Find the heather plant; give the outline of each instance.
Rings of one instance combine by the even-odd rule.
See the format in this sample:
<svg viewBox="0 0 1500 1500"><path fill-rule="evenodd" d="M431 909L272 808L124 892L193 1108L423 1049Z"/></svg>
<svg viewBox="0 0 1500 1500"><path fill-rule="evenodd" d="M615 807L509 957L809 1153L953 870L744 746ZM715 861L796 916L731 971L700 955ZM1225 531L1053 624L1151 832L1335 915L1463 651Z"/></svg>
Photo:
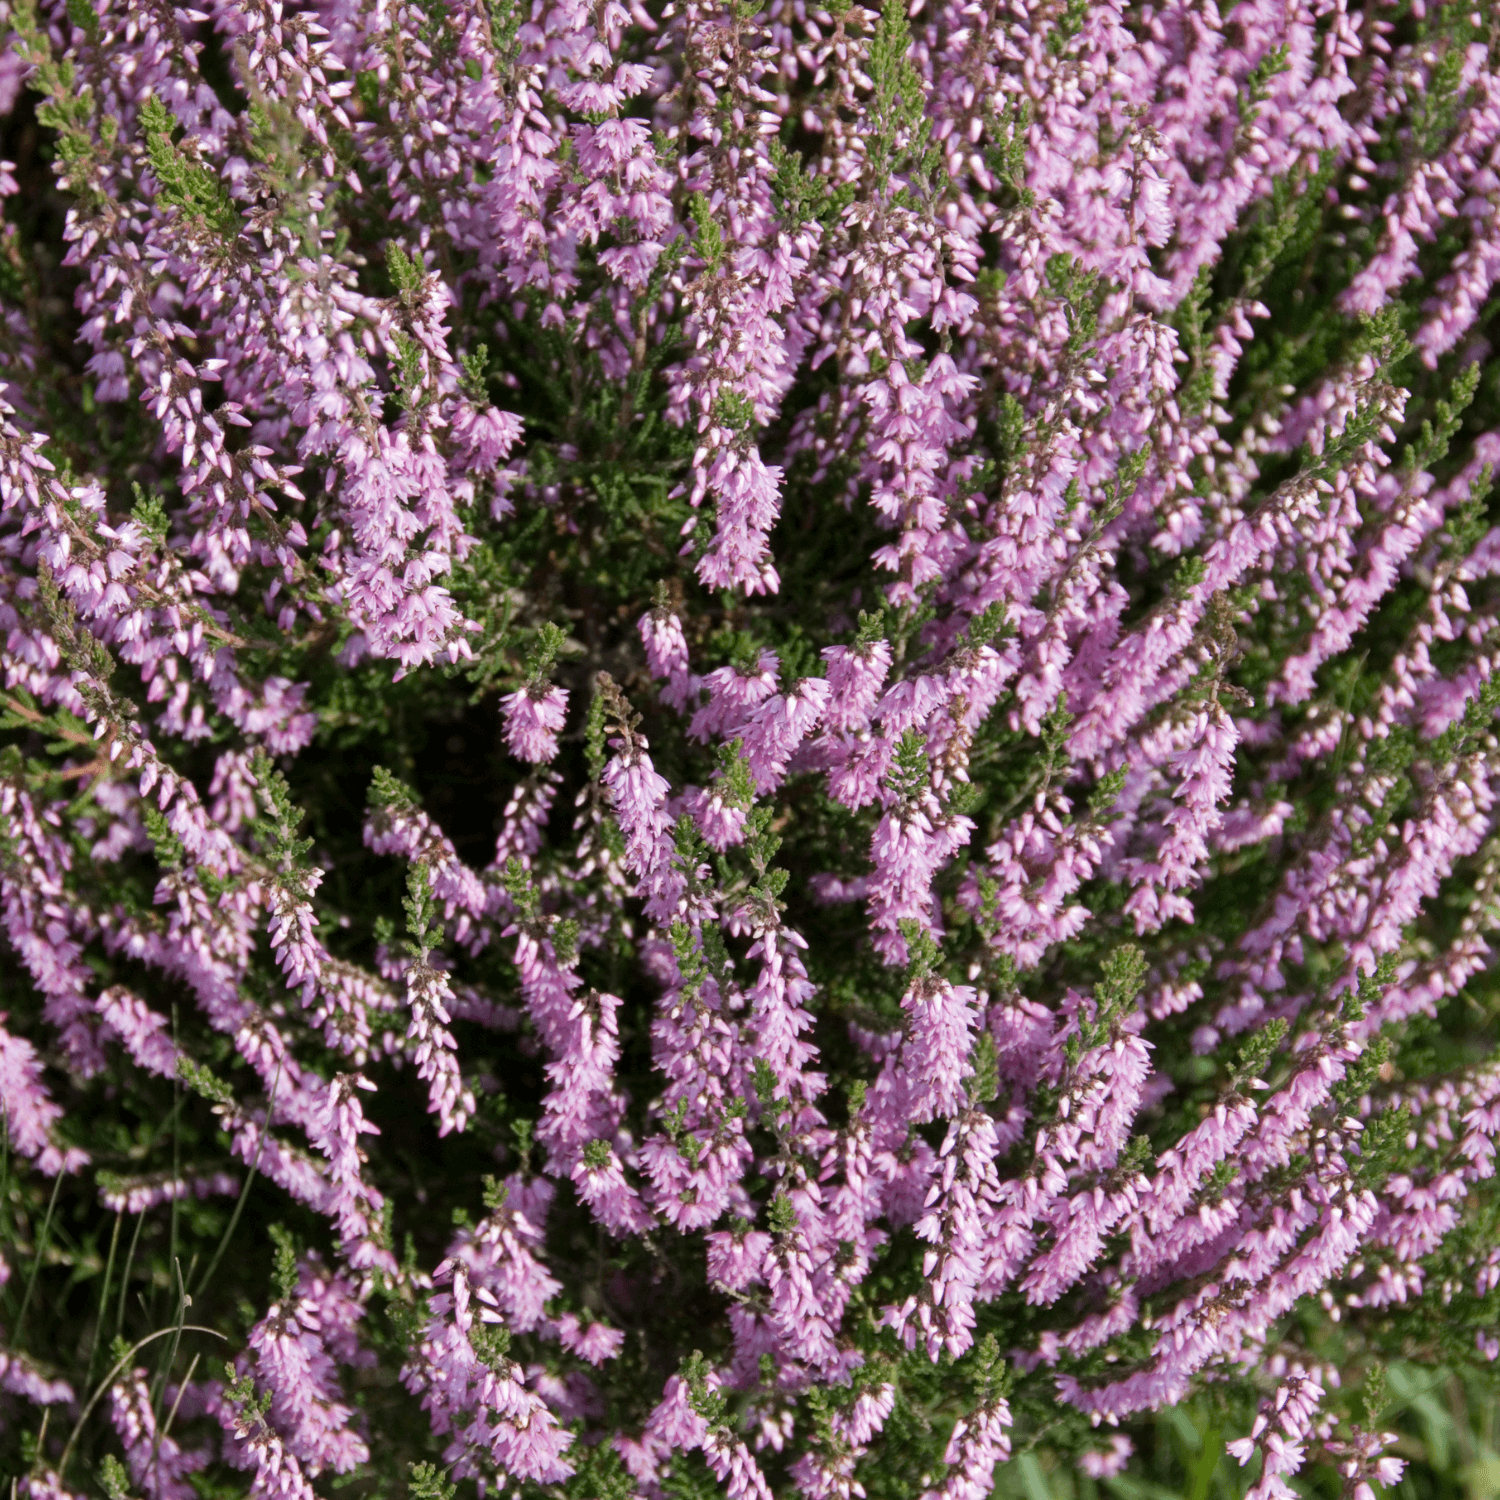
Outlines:
<svg viewBox="0 0 1500 1500"><path fill-rule="evenodd" d="M1495 1494L1500 1323L1500 1004L1490 940L1500 921L1500 542L1491 487L1500 453L1500 16L1487 0L885 0L204 0L3 0L0 267L0 1453L13 1500L516 1496L516 1500L984 1500L984 1496L1215 1500Z"/></svg>

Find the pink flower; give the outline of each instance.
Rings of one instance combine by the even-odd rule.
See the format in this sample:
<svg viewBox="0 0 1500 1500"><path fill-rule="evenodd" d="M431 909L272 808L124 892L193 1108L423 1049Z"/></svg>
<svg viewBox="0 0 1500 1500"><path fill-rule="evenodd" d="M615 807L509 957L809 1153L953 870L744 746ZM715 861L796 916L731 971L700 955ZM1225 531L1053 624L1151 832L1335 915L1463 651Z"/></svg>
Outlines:
<svg viewBox="0 0 1500 1500"><path fill-rule="evenodd" d="M23 1039L13 1035L0 1024L0 1102L10 1140L18 1151L50 1175L77 1170L88 1162L88 1154L76 1147L63 1148L53 1143L51 1129L64 1112L49 1097L41 1081L41 1066L31 1045ZM0 1012L0 1023L7 1018Z"/></svg>
<svg viewBox="0 0 1500 1500"><path fill-rule="evenodd" d="M1132 1440L1123 1434L1115 1434L1110 1438L1109 1446L1101 1450L1089 1450L1079 1456L1078 1463L1083 1472L1097 1481L1112 1478L1123 1472L1134 1450Z"/></svg>
<svg viewBox="0 0 1500 1500"><path fill-rule="evenodd" d="M565 724L568 693L564 688L551 688L539 692L528 686L508 695L501 701L505 724L505 741L512 754L530 763L547 763L557 754L557 736Z"/></svg>

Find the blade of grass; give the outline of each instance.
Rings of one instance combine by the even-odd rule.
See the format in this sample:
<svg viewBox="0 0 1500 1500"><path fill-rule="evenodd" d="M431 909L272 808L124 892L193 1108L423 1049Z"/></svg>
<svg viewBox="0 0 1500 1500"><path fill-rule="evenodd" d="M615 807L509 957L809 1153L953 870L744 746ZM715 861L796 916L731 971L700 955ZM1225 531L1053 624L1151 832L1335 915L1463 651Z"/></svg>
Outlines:
<svg viewBox="0 0 1500 1500"><path fill-rule="evenodd" d="M1223 1455L1222 1434L1217 1425L1212 1422L1203 1434L1198 1457L1191 1474L1191 1486L1187 1500L1207 1500L1216 1470Z"/></svg>
<svg viewBox="0 0 1500 1500"><path fill-rule="evenodd" d="M157 1127L149 1139L144 1143L143 1150L148 1153L152 1150L165 1132L174 1127L178 1112L189 1096L184 1096L174 1104L173 1108Z"/></svg>
<svg viewBox="0 0 1500 1500"><path fill-rule="evenodd" d="M186 1310L191 1303L183 1285L180 1265L174 1258L173 1265L174 1279L178 1292L178 1303L176 1325L176 1334L159 1369L154 1383L155 1387L152 1398L154 1423L159 1427L161 1415L161 1404L164 1399L167 1376L175 1359Z"/></svg>
<svg viewBox="0 0 1500 1500"><path fill-rule="evenodd" d="M180 1140L180 1113L182 1098L180 1078L174 1070L173 1077L172 1142L173 1160L173 1193L170 1206L169 1263L175 1267L177 1262L181 1177ZM178 1007L174 1000L171 1010L173 1050L180 1055L178 1032Z"/></svg>
<svg viewBox="0 0 1500 1500"><path fill-rule="evenodd" d="M77 1420L59 1461L56 1472L60 1483L64 1479L69 1459L84 1425L96 1404L122 1368L145 1346L174 1332L174 1328L165 1328L148 1335L129 1348L117 1360L95 1389ZM197 1325L186 1325L175 1331L204 1333L227 1342L227 1336L214 1329Z"/></svg>
<svg viewBox="0 0 1500 1500"><path fill-rule="evenodd" d="M52 1219L63 1175L60 1171L56 1177L41 1231L33 1247L33 1261L19 1313L16 1320L14 1337L15 1347L21 1348L23 1325L36 1282L37 1276L50 1234Z"/></svg>
<svg viewBox="0 0 1500 1500"><path fill-rule="evenodd" d="M257 1171L258 1165L273 1118L274 1104L281 1073L281 1062L279 1061L268 1100L266 1116L246 1178L228 1225L202 1277L191 1289L201 1292L211 1278L236 1228Z"/></svg>
<svg viewBox="0 0 1500 1500"><path fill-rule="evenodd" d="M153 1474L158 1464L160 1447L170 1430L185 1392L202 1354L194 1354L164 1424L158 1426L154 1440L147 1472Z"/></svg>
<svg viewBox="0 0 1500 1500"><path fill-rule="evenodd" d="M96 1359L102 1338L102 1332L107 1313L109 1294L124 1208L116 1211L105 1275L100 1297L99 1310L84 1383L86 1388L91 1382Z"/></svg>
<svg viewBox="0 0 1500 1500"><path fill-rule="evenodd" d="M122 1276L122 1281L116 1319L115 1338L120 1336L122 1327L131 1267L140 1236L145 1216L144 1209L138 1215Z"/></svg>
<svg viewBox="0 0 1500 1500"><path fill-rule="evenodd" d="M10 1184L9 1163L9 1140L8 1117L0 1116L0 1241L8 1242L10 1237L8 1233L9 1213L9 1188Z"/></svg>

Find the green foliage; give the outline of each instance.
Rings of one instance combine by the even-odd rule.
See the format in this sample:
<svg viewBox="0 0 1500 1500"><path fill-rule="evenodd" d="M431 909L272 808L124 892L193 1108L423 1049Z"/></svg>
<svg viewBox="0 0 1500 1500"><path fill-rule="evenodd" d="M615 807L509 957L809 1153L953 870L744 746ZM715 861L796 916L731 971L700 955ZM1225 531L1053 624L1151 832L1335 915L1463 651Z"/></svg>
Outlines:
<svg viewBox="0 0 1500 1500"><path fill-rule="evenodd" d="M550 680L559 655L570 642L567 631L549 622L540 626L536 632L534 643L527 657L528 684L540 694Z"/></svg>
<svg viewBox="0 0 1500 1500"><path fill-rule="evenodd" d="M511 1335L503 1327L479 1322L470 1331L470 1342L481 1362L488 1368L498 1373L502 1373L507 1369Z"/></svg>
<svg viewBox="0 0 1500 1500"><path fill-rule="evenodd" d="M586 1448L578 1456L576 1472L566 1483L564 1492L569 1500L634 1500L638 1488L612 1445L605 1440Z"/></svg>
<svg viewBox="0 0 1500 1500"><path fill-rule="evenodd" d="M1287 1021L1282 1018L1276 1018L1261 1027L1239 1051L1234 1076L1236 1088L1256 1087L1252 1080L1260 1079L1265 1073L1272 1059L1286 1038L1289 1028Z"/></svg>
<svg viewBox="0 0 1500 1500"><path fill-rule="evenodd" d="M1058 252L1049 257L1045 267L1046 283L1060 301L1067 317L1070 331L1067 346L1070 353L1078 353L1097 333L1101 287L1098 272L1082 267L1070 253Z"/></svg>
<svg viewBox="0 0 1500 1500"><path fill-rule="evenodd" d="M1445 765L1466 751L1474 742L1492 734L1495 711L1500 705L1500 679L1492 677L1482 681L1473 697L1467 701L1462 717L1442 732L1433 745L1432 758L1437 765Z"/></svg>
<svg viewBox="0 0 1500 1500"><path fill-rule="evenodd" d="M924 195L935 187L940 171L941 155L929 142L930 125L926 115L926 95L921 76L909 58L911 39L906 7L900 0L886 0L871 43L867 68L874 90L869 107L870 135L867 145L867 171L869 181L879 193L897 172L905 170L919 193ZM906 188L896 187L894 201L901 204L905 200Z"/></svg>
<svg viewBox="0 0 1500 1500"><path fill-rule="evenodd" d="M1115 1018L1125 1013L1140 992L1149 964L1143 951L1135 945L1126 944L1112 952L1104 961L1101 979L1094 989L1097 1012L1095 1025L1103 1029Z"/></svg>
<svg viewBox="0 0 1500 1500"><path fill-rule="evenodd" d="M387 272L401 300L409 306L413 305L423 286L424 274L420 263L413 260L396 240L392 239L386 242L385 252Z"/></svg>
<svg viewBox="0 0 1500 1500"><path fill-rule="evenodd" d="M99 1466L100 1480L110 1500L127 1500L132 1491L129 1476L123 1464L112 1454L106 1454L102 1459ZM70 4L70 12L74 7Z"/></svg>
<svg viewBox="0 0 1500 1500"><path fill-rule="evenodd" d="M693 1410L713 1428L724 1426L728 1400L719 1386L708 1386L708 1377L713 1369L700 1350L695 1350L683 1359L680 1373L688 1391L688 1401ZM786 1202L784 1195L778 1195L777 1201Z"/></svg>
<svg viewBox="0 0 1500 1500"><path fill-rule="evenodd" d="M914 727L905 730L893 750L886 785L903 804L911 805L917 802L928 789L930 775L923 734Z"/></svg>
<svg viewBox="0 0 1500 1500"><path fill-rule="evenodd" d="M1434 403L1434 419L1423 419L1420 434L1409 451L1408 463L1412 471L1430 469L1441 463L1448 453L1451 441L1461 428L1463 415L1471 403L1477 390L1481 373L1479 361L1466 365L1453 381L1450 399L1439 398Z"/></svg>
<svg viewBox="0 0 1500 1500"><path fill-rule="evenodd" d="M314 842L311 838L299 839L294 835L304 816L294 802L289 784L264 751L258 751L252 760L252 770L267 815L258 825L265 838L269 854L282 878L282 884L299 899L305 899L308 892L307 878L303 867Z"/></svg>
<svg viewBox="0 0 1500 1500"><path fill-rule="evenodd" d="M1268 50L1255 65L1245 82L1244 89L1236 101L1242 130L1252 125L1260 112L1260 108L1270 96L1270 82L1277 75L1289 71L1291 64L1285 43Z"/></svg>
<svg viewBox="0 0 1500 1500"><path fill-rule="evenodd" d="M274 1266L272 1278L278 1300L285 1306L294 1297L297 1281L297 1256L293 1235L281 1224L271 1224L267 1229L274 1246Z"/></svg>
<svg viewBox="0 0 1500 1500"><path fill-rule="evenodd" d="M692 200L692 216L696 231L696 246L707 273L712 274L720 268L723 258L723 246L720 228L712 212L707 198L702 193L695 193Z"/></svg>
<svg viewBox="0 0 1500 1500"><path fill-rule="evenodd" d="M407 895L403 905L407 920L408 951L421 962L425 962L428 953L441 936L441 928L437 919L438 907L432 892L430 870L421 861L414 861L408 870Z"/></svg>
<svg viewBox="0 0 1500 1500"><path fill-rule="evenodd" d="M1493 484L1493 465L1486 463L1469 487L1469 493L1457 510L1447 529L1447 544L1444 550L1444 560L1450 564L1469 553L1488 531L1487 503Z"/></svg>
<svg viewBox="0 0 1500 1500"><path fill-rule="evenodd" d="M855 185L846 183L831 187L796 153L789 150L778 137L771 143L771 158L775 169L772 190L778 213L794 232L813 220L828 226L836 222L855 197Z"/></svg>
<svg viewBox="0 0 1500 1500"><path fill-rule="evenodd" d="M445 1472L433 1464L424 1462L410 1465L408 1490L409 1500L453 1500L458 1487L446 1478Z"/></svg>
<svg viewBox="0 0 1500 1500"><path fill-rule="evenodd" d="M210 168L172 141L176 122L158 98L151 95L140 109L140 123L146 142L148 159L157 183L157 191L162 200L177 208L190 223L207 229L228 242L239 233L241 223L240 212L219 179Z"/></svg>
<svg viewBox="0 0 1500 1500"><path fill-rule="evenodd" d="M983 1106L998 1096L999 1089L998 1056L993 1036L989 1031L983 1031L976 1041L971 1059L972 1074L964 1081L971 1103L976 1106Z"/></svg>
<svg viewBox="0 0 1500 1500"><path fill-rule="evenodd" d="M779 1236L786 1236L795 1232L798 1222L793 1205L785 1193L778 1191L772 1198L768 1211L768 1222L773 1233Z"/></svg>
<svg viewBox="0 0 1500 1500"><path fill-rule="evenodd" d="M133 483L131 488L136 500L131 512L131 518L159 546L165 542L169 528L169 522L164 503L159 496L146 491L137 483Z"/></svg>
<svg viewBox="0 0 1500 1500"><path fill-rule="evenodd" d="M228 1084L214 1075L209 1069L184 1056L180 1056L176 1062L177 1076L193 1091L214 1104L228 1106L234 1104L234 1092Z"/></svg>
<svg viewBox="0 0 1500 1500"><path fill-rule="evenodd" d="M226 1363L223 1367L223 1376L225 1383L225 1399L239 1410L244 1419L252 1425L263 1420L273 1401L273 1393L269 1390L257 1393L255 1380L250 1374L238 1375L233 1365Z"/></svg>

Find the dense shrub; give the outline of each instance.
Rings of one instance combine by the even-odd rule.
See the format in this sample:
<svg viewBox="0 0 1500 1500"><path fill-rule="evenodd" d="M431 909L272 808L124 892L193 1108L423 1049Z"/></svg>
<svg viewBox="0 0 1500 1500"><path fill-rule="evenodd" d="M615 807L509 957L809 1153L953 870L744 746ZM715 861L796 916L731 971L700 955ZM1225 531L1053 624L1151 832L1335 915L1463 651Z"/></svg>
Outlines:
<svg viewBox="0 0 1500 1500"><path fill-rule="evenodd" d="M0 1448L17 1496L388 1495L771 1496L974 1499L1050 1467L1076 1493L1290 1496L1291 1478L1360 1500L1399 1476L1386 1387L1421 1411L1423 1366L1480 1400L1500 1349L1497 1003L1500 536L1487 510L1500 428L1491 346L1500 263L1500 18L1486 1L928 0L871 11L849 0L306 0L10 0L5 22L0 464L1 886Z"/></svg>

